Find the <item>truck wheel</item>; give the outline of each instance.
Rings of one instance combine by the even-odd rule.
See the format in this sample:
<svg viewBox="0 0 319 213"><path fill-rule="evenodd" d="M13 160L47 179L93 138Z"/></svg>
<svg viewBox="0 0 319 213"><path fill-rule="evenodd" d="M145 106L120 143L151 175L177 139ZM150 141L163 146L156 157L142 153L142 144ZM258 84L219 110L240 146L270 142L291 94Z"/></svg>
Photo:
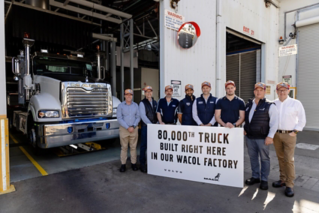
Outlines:
<svg viewBox="0 0 319 213"><path fill-rule="evenodd" d="M33 149L33 154L36 155L40 155L41 149L38 147L37 142L38 136L37 138L36 126L35 128L33 120L31 116L29 116L28 119L27 134L29 142Z"/></svg>

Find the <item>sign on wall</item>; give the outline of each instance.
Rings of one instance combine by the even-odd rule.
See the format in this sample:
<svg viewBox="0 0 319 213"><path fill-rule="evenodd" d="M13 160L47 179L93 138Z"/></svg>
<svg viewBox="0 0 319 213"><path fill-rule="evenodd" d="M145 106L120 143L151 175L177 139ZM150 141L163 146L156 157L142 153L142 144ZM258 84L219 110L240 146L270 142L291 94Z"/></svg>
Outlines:
<svg viewBox="0 0 319 213"><path fill-rule="evenodd" d="M237 187L243 187L244 181L244 156L243 133L243 129L241 128L208 127L167 125L149 124L147 134L148 147L147 150L148 174L174 178L201 182L213 184Z"/></svg>
<svg viewBox="0 0 319 213"><path fill-rule="evenodd" d="M289 83L287 84L292 85L292 75L284 75L286 76L282 76L282 82Z"/></svg>
<svg viewBox="0 0 319 213"><path fill-rule="evenodd" d="M182 94L182 88L181 81L179 80L171 80L171 84L173 88L173 92L172 96L175 97L180 97Z"/></svg>
<svg viewBox="0 0 319 213"><path fill-rule="evenodd" d="M279 57L287 56L292 55L298 54L297 53L297 44L293 44L293 45L284 46L279 48Z"/></svg>
<svg viewBox="0 0 319 213"><path fill-rule="evenodd" d="M179 14L172 12L168 10L165 10L165 18L164 16L165 26L168 28L172 29L176 31L178 31L181 25L184 23L185 17Z"/></svg>

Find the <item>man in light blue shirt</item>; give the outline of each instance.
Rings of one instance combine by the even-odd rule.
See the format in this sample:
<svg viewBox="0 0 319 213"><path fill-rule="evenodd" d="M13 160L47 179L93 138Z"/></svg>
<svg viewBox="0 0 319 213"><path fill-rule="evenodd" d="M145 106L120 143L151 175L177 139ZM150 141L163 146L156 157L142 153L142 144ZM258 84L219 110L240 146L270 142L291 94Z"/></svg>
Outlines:
<svg viewBox="0 0 319 213"><path fill-rule="evenodd" d="M125 100L118 106L117 111L117 118L120 125L119 132L120 132L121 152L121 165L120 172L126 172L126 166L127 156L128 144L130 147L131 162L133 171L137 171L138 169L136 164L137 160L137 156L136 149L138 137L138 124L140 121L140 114L138 105L132 101L133 97L133 91L130 89L125 89Z"/></svg>

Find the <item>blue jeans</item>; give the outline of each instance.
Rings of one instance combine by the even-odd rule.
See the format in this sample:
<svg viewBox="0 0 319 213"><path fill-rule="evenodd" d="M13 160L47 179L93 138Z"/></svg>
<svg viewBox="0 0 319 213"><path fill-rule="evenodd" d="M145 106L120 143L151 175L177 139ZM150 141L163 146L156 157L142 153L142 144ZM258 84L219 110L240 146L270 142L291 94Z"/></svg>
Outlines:
<svg viewBox="0 0 319 213"><path fill-rule="evenodd" d="M257 179L261 178L262 181L268 181L268 178L270 170L269 146L270 145L266 146L265 143L265 139L249 139L246 135L246 144L248 149L248 153L250 158L252 173L252 177ZM260 158L261 163L261 167L260 169L259 156Z"/></svg>
<svg viewBox="0 0 319 213"><path fill-rule="evenodd" d="M140 153L140 163L143 167L146 163L146 157L147 141L147 126L143 126L142 124L141 131L141 136Z"/></svg>

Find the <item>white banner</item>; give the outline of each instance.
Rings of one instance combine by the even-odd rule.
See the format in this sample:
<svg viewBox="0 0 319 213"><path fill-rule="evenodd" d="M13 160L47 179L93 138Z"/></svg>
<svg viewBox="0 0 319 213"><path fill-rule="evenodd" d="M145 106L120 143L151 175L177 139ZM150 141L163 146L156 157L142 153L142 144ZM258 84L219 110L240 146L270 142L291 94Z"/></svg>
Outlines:
<svg viewBox="0 0 319 213"><path fill-rule="evenodd" d="M181 179L201 182L222 185L237 187L243 187L244 183L244 158L243 129L241 128L207 127L199 126L163 125L155 124L148 124L147 131L147 152L148 174Z"/></svg>

